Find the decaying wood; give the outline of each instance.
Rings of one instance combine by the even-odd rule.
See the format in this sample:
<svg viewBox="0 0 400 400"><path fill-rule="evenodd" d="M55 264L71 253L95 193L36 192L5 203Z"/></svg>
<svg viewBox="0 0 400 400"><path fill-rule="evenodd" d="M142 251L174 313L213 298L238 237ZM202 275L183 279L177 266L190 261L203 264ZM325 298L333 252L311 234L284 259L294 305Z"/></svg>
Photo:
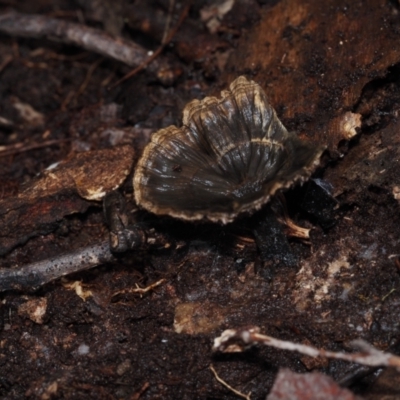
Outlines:
<svg viewBox="0 0 400 400"><path fill-rule="evenodd" d="M25 187L16 197L7 198L0 202L0 255L5 254L19 244L23 244L29 239L39 234L48 234L58 226L58 222L65 216L86 211L93 201L100 201L108 193L120 186L131 171L134 155L133 148L128 145L106 149L79 153L55 166L49 168Z"/></svg>
<svg viewBox="0 0 400 400"><path fill-rule="evenodd" d="M284 0L265 11L259 25L242 38L239 46L228 62L226 80L230 80L242 73L248 73L264 87L285 126L311 138L317 143L328 145L331 151L335 152L339 142L344 139L348 139L347 129L340 129L350 112L357 113L357 105L365 85L373 80L384 77L391 66L400 62L400 33L398 29L398 12L395 5L384 7L380 1L369 0L353 4L349 7L342 2L331 0L325 2Z"/></svg>

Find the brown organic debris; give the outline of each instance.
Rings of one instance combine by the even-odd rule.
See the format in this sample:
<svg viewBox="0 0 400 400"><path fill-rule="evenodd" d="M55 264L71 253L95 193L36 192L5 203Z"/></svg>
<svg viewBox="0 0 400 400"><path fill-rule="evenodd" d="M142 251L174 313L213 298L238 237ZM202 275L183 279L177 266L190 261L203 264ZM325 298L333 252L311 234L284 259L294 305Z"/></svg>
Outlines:
<svg viewBox="0 0 400 400"><path fill-rule="evenodd" d="M16 97L13 97L10 99L13 106L18 112L19 116L21 120L26 126L30 128L34 128L43 126L45 119L44 115L36 110L34 108L32 105L25 103Z"/></svg>
<svg viewBox="0 0 400 400"><path fill-rule="evenodd" d="M85 289L81 281L74 281L72 282L63 282L63 287L69 290L74 290L77 296L78 296L84 301L93 296L93 292L89 289Z"/></svg>
<svg viewBox="0 0 400 400"><path fill-rule="evenodd" d="M150 291L151 291L165 282L165 279L161 279L157 281L143 288L142 288L138 286L135 288L128 288L121 290L118 291L112 294L112 297L123 294L137 294L142 295Z"/></svg>
<svg viewBox="0 0 400 400"><path fill-rule="evenodd" d="M344 138L344 139L349 140L354 137L357 133L357 129L361 128L361 114L358 114L350 112L346 112L341 116L339 126L340 131Z"/></svg>
<svg viewBox="0 0 400 400"><path fill-rule="evenodd" d="M393 196L396 200L400 202L400 187L398 186L394 186L392 191L393 195Z"/></svg>
<svg viewBox="0 0 400 400"><path fill-rule="evenodd" d="M208 333L214 331L218 328L225 322L227 310L217 304L203 301L204 302L187 302L178 304L175 309L174 322L174 330L176 333L180 333L192 335Z"/></svg>
<svg viewBox="0 0 400 400"><path fill-rule="evenodd" d="M18 308L18 315L27 317L37 324L43 324L45 317L47 309L47 298L43 297L41 298L36 298L28 299L28 301L22 304Z"/></svg>

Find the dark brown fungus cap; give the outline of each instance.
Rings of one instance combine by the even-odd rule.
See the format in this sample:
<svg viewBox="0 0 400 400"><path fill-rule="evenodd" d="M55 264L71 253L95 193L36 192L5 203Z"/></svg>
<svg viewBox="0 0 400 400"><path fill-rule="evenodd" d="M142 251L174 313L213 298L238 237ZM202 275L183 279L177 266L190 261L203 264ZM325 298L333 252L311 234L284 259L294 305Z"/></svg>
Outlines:
<svg viewBox="0 0 400 400"><path fill-rule="evenodd" d="M241 213L246 212L250 213L260 208L279 188L287 188L296 182L301 182L308 178L317 164L323 149L300 139L295 134L289 133L278 119L274 110L267 100L265 93L259 85L241 76L231 83L229 90L222 91L221 98L207 97L200 101L194 100L187 105L183 112L183 127L171 126L156 132L149 143L137 165L134 178L135 199L138 205L158 215L167 215L186 220L198 220L205 219L216 222L227 223L232 221Z"/></svg>

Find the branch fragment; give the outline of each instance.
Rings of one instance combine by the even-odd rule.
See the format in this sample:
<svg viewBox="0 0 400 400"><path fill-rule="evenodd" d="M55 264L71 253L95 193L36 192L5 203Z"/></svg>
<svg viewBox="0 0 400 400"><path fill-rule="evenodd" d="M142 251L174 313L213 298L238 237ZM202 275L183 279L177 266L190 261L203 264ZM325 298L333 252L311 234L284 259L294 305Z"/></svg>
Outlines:
<svg viewBox="0 0 400 400"><path fill-rule="evenodd" d="M71 273L92 268L98 265L110 262L116 259L110 251L109 242L106 241L101 243L86 247L70 253L23 266L15 268L0 269L0 292L11 290L34 290L43 285L49 282Z"/></svg>
<svg viewBox="0 0 400 400"><path fill-rule="evenodd" d="M183 10L181 14L178 22L175 27L171 31L165 38L163 37L162 43L156 51L149 57L145 60L137 67L131 71L113 85L116 86L135 75L145 68L150 64L157 58L158 58L161 53L165 47L172 39L178 30L180 26L186 17L188 13L190 8L190 4L188 4Z"/></svg>
<svg viewBox="0 0 400 400"><path fill-rule="evenodd" d="M12 36L34 38L45 38L49 40L58 41L80 47L85 49L119 61L132 67L136 67L145 62L148 58L148 54L147 50L135 43L122 37L113 36L101 30L88 27L84 25L39 15L30 15L12 11L4 14L0 15L0 31ZM166 84L171 84L175 77L172 68L166 60L160 57L151 61L153 62L146 66L150 72L155 74L159 80Z"/></svg>
<svg viewBox="0 0 400 400"><path fill-rule="evenodd" d="M61 277L72 273L89 269L102 264L118 261L119 258L112 253L109 241L104 241L69 253L64 254L48 259L12 268L0 268L0 292L11 290L35 290L45 284ZM157 250L170 248L172 244L164 235L160 234L153 229L149 229L145 230L138 226L133 226L131 240L133 241L128 245L129 249L138 250L144 248ZM136 293L143 294L162 284L166 280L162 279L145 288L126 289L115 293L113 296L124 293Z"/></svg>
<svg viewBox="0 0 400 400"><path fill-rule="evenodd" d="M232 352L243 351L243 344L250 345L258 343L284 350L295 351L308 356L315 357L324 357L343 360L369 366L388 366L395 367L400 371L400 357L394 355L389 353L385 353L378 350L361 339L353 341L353 345L361 350L361 352L349 354L350 353L335 352L322 349L318 349L308 345L299 344L278 339L265 335L259 334L259 327L245 329L233 329L225 330L220 337L214 339L213 351Z"/></svg>

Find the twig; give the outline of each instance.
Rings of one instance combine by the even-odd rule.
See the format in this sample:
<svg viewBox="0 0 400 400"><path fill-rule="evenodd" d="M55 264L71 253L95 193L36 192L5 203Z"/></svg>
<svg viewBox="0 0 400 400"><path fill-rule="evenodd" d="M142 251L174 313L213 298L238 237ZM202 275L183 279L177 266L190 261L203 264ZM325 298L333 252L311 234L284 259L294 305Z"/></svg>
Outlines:
<svg viewBox="0 0 400 400"><path fill-rule="evenodd" d="M126 80L132 77L142 70L147 66L152 64L154 60L158 57L165 47L172 39L176 33L189 12L190 6L189 2L183 10L178 21L176 25L170 32L166 38L161 44L157 50L137 67L131 71L122 78L112 85L111 88L117 86Z"/></svg>
<svg viewBox="0 0 400 400"><path fill-rule="evenodd" d="M105 59L99 59L90 66L87 73L85 78L78 90L75 96L77 98L84 92L90 80L93 73L96 69L104 60Z"/></svg>
<svg viewBox="0 0 400 400"><path fill-rule="evenodd" d="M221 378L218 375L216 371L213 366L214 365L210 365L210 369L213 373L217 381L230 390L235 394L238 396L243 398L247 400L251 400L250 396L251 394L251 392L250 392L246 395L242 393L235 389L227 383Z"/></svg>
<svg viewBox="0 0 400 400"><path fill-rule="evenodd" d="M104 242L81 249L74 252L37 262L14 268L0 269L0 292L11 290L22 290L26 289L33 290L53 280L74 272L92 268L98 265L116 260L110 251L108 240Z"/></svg>
<svg viewBox="0 0 400 400"><path fill-rule="evenodd" d="M121 259L112 253L109 240L93 244L84 248L73 251L69 253L58 255L52 258L37 262L5 269L0 269L0 292L11 290L34 290L47 283L66 275L76 272L89 269L102 264L116 261ZM145 226L134 225L127 228L127 247L125 251L130 250L150 249L159 250L164 250L170 248L172 244L165 235L161 234L152 228L145 229ZM122 293L145 293L163 283L166 280L162 279L144 288L126 289L113 294L115 295ZM115 235L119 232L111 232Z"/></svg>
<svg viewBox="0 0 400 400"><path fill-rule="evenodd" d="M76 99L84 92L87 86L88 85L93 73L95 70L104 60L105 59L101 58L96 61L89 67L86 75L84 80L78 89L75 93L69 96L67 96L61 106L61 110L66 110L67 105L68 105L73 98Z"/></svg>
<svg viewBox="0 0 400 400"><path fill-rule="evenodd" d="M352 342L353 345L359 348L362 351L358 353L349 353L335 352L327 350L315 348L311 346L285 341L258 333L258 328L236 330L234 329L225 330L222 335L214 340L213 350L218 351L226 351L228 352L244 350L238 342L246 345L258 343L284 350L295 351L308 356L315 357L324 357L343 360L369 366L388 366L395 367L400 370L400 357L387 353L382 352L376 349L364 341L360 339Z"/></svg>
<svg viewBox="0 0 400 400"><path fill-rule="evenodd" d="M396 291L395 287L394 289L393 287L389 292L382 297L381 302L383 303L390 295Z"/></svg>
<svg viewBox="0 0 400 400"><path fill-rule="evenodd" d="M132 67L140 65L147 59L148 55L147 50L135 43L122 37L114 37L103 31L88 27L84 25L39 15L31 15L14 12L9 12L4 14L0 15L0 31L8 34L12 36L16 36L32 38L45 38L71 44L102 55L122 62ZM165 71L171 69L170 65L163 58L159 58L149 65L149 71L157 75L161 79L165 75ZM158 75L161 70L161 76Z"/></svg>
<svg viewBox="0 0 400 400"><path fill-rule="evenodd" d="M168 11L167 18L163 35L161 42L163 44L167 42L168 38L168 34L169 32L172 19L172 15L174 10L175 4L175 0L169 0L169 7Z"/></svg>
<svg viewBox="0 0 400 400"><path fill-rule="evenodd" d="M31 144L17 143L13 145L5 146L0 146L0 157L3 157L17 154L33 150L58 144L69 141L71 139L55 139L49 140L44 142Z"/></svg>
<svg viewBox="0 0 400 400"><path fill-rule="evenodd" d="M4 59L0 66L0 73L4 72L3 71L6 67L14 58L13 56L9 55L7 55Z"/></svg>

